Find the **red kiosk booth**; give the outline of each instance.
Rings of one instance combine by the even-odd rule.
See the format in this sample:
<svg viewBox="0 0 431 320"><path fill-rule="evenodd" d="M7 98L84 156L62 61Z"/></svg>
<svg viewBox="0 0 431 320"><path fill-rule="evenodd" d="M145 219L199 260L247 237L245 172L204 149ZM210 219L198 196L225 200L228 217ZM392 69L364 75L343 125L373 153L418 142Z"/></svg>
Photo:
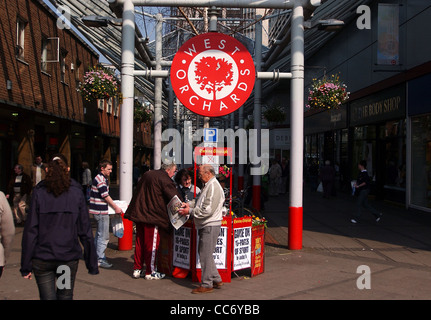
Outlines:
<svg viewBox="0 0 431 320"><path fill-rule="evenodd" d="M252 277L264 272L264 236L265 234L264 225L253 225L252 217L247 216L238 218L234 218L229 214L223 218L220 232L216 247L213 254L218 270L223 282L231 282L231 276L232 272L246 269L250 269L250 275ZM161 239L158 260L158 267L159 271L173 276L179 278L184 278L191 272L192 281L196 282L200 282L201 278L201 272L198 252L198 234L196 229L192 220L188 220L180 229L174 231L171 237L166 234L161 234ZM206 155L210 153L216 156L231 156L231 148L209 148L199 147L195 149L195 160L197 155ZM230 175L230 202L231 204L232 175ZM197 167L195 162L195 178Z"/></svg>

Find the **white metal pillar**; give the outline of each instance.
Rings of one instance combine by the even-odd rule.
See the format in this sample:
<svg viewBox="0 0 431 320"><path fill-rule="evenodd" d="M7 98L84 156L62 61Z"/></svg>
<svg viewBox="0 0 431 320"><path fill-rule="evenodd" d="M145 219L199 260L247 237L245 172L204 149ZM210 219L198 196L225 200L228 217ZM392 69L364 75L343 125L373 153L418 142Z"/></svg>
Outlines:
<svg viewBox="0 0 431 320"><path fill-rule="evenodd" d="M255 82L254 93L254 128L256 131L256 142L257 150L255 151L256 159L261 157L261 81L258 77ZM255 28L255 68L257 74L261 71L262 57L262 28L261 15L256 15L256 18L258 21ZM252 204L255 209L260 210L261 208L261 175L253 175L252 200ZM259 167L263 164L262 163L257 164L253 165Z"/></svg>
<svg viewBox="0 0 431 320"><path fill-rule="evenodd" d="M241 163L241 160L240 163L238 165L238 180L237 178L238 184L237 182L238 191L245 189L244 182L244 164ZM241 106L238 111L238 125L239 129L244 129L244 106Z"/></svg>
<svg viewBox="0 0 431 320"><path fill-rule="evenodd" d="M162 160L161 150L162 136L162 81L163 81L161 77L157 77L155 80L155 96L154 100L155 102L154 137L154 143L153 166L154 169L160 169ZM157 23L156 26L156 71L161 70L162 48L162 31L163 21L162 16L159 12L156 16Z"/></svg>
<svg viewBox="0 0 431 320"><path fill-rule="evenodd" d="M291 104L290 108L291 116L290 120L291 132L291 139L290 170L291 174L290 179L290 196L288 242L289 249L302 249L303 209L303 145L304 101L304 29L303 25L304 19L302 5L296 1L292 12L291 25L291 70L292 74L291 87Z"/></svg>
<svg viewBox="0 0 431 320"><path fill-rule="evenodd" d="M121 200L129 203L132 197L133 189L133 136L134 92L134 60L135 38L135 23L134 6L132 0L124 1L123 13L122 40L121 73L121 89L123 100L121 107L120 128L121 132L120 137L120 191L119 195Z"/></svg>

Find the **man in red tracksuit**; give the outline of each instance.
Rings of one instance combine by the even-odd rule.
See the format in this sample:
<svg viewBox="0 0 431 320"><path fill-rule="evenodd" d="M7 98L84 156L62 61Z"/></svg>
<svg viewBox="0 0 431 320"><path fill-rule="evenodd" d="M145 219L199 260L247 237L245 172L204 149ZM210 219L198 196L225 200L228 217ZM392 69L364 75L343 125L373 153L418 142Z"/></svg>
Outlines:
<svg viewBox="0 0 431 320"><path fill-rule="evenodd" d="M172 198L176 195L181 199L175 184L172 178L176 173L176 164L163 164L161 169L148 171L143 175L139 181L129 206L125 213L124 217L136 223L136 234L133 278L137 278L144 277L148 280L155 280L164 278L165 275L156 271L155 261L160 240L159 227L169 232L171 225L167 211L167 205ZM143 261L146 266L145 274L143 274Z"/></svg>

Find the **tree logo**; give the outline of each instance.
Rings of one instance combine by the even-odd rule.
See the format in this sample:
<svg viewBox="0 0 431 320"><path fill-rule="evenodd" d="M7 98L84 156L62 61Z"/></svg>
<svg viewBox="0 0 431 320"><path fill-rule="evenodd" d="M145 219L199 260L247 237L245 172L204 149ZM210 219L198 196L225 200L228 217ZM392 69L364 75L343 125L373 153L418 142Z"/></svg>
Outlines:
<svg viewBox="0 0 431 320"><path fill-rule="evenodd" d="M193 112L203 116L214 117L224 116L236 110L245 103L253 89L255 78L255 69L251 55L243 45L235 39L226 35L218 33L207 33L195 37L187 41L179 50L173 60L171 68L171 82L176 95L183 105Z"/></svg>
<svg viewBox="0 0 431 320"><path fill-rule="evenodd" d="M195 74L196 76L196 83L200 85L200 90L204 89L213 94L213 100L216 100L216 92L222 90L226 86L231 86L233 79L233 74L232 63L230 63L223 58L219 59L213 56L209 57L203 57L199 62L195 62L196 66Z"/></svg>

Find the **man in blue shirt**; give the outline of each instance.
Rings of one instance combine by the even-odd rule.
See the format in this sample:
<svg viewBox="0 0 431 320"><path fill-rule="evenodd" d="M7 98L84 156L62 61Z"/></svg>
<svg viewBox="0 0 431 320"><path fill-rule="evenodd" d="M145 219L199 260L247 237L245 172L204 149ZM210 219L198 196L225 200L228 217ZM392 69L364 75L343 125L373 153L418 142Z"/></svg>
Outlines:
<svg viewBox="0 0 431 320"><path fill-rule="evenodd" d="M108 160L102 160L99 164L100 172L93 180L91 188L90 198L89 211L94 217L97 223L97 227L95 237L95 243L98 260L98 265L103 268L109 268L113 265L107 261L105 253L109 240L109 223L108 206L111 206L114 210L116 214L121 214L123 213L121 208L115 204L109 194L109 187L108 178L112 171L112 162Z"/></svg>

